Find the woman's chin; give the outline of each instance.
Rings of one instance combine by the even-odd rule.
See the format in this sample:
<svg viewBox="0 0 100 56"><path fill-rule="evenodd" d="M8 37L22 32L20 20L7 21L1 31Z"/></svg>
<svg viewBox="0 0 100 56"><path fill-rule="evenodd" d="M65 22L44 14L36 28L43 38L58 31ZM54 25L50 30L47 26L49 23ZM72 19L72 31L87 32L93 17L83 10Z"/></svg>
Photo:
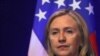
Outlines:
<svg viewBox="0 0 100 56"><path fill-rule="evenodd" d="M66 51L60 51L59 53L58 51L58 56L66 56L71 55L70 52Z"/></svg>

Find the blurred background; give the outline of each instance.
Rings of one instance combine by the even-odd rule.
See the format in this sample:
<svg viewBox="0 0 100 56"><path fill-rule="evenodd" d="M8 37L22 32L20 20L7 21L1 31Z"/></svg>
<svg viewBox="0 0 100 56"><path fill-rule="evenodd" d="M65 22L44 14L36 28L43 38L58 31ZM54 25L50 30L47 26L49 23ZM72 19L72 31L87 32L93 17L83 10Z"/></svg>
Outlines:
<svg viewBox="0 0 100 56"><path fill-rule="evenodd" d="M28 52L28 48L29 46L31 33L33 22L34 13L36 4L37 1L35 0L0 0L0 56L27 56ZM99 49L100 45L100 0L94 0L94 11L95 15L96 27L96 36L98 51L98 56L100 56L100 47Z"/></svg>

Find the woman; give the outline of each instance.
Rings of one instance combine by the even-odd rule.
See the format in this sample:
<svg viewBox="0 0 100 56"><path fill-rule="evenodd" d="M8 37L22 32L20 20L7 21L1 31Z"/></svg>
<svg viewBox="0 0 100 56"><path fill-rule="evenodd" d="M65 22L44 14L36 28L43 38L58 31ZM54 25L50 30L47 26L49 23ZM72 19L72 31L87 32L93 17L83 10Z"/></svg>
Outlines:
<svg viewBox="0 0 100 56"><path fill-rule="evenodd" d="M48 48L47 49L49 56L95 56L93 51L90 45L89 39L88 36L88 31L87 26L85 22L81 16L76 12L71 10L62 9L56 12L52 15L51 16L47 26L46 32L47 44Z"/></svg>

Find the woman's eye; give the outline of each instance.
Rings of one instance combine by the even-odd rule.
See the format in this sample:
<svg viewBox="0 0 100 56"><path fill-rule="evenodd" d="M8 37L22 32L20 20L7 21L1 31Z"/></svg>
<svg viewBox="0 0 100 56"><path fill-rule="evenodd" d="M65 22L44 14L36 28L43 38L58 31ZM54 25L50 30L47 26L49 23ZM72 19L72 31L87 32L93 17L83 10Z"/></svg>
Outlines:
<svg viewBox="0 0 100 56"><path fill-rule="evenodd" d="M55 35L59 32L53 32L50 34Z"/></svg>
<svg viewBox="0 0 100 56"><path fill-rule="evenodd" d="M72 33L74 32L70 29L65 31L68 33Z"/></svg>

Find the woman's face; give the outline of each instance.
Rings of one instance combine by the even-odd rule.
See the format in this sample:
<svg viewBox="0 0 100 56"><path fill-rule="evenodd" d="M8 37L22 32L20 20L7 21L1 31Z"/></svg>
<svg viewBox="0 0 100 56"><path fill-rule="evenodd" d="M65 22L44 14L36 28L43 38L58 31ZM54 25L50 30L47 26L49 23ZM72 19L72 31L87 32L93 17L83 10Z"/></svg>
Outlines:
<svg viewBox="0 0 100 56"><path fill-rule="evenodd" d="M49 37L51 48L54 54L58 56L78 56L78 51L80 50L78 50L80 43L80 35L78 27L74 19L68 15L64 15L62 16L56 17L52 22L50 26L49 32L50 30L49 35Z"/></svg>

